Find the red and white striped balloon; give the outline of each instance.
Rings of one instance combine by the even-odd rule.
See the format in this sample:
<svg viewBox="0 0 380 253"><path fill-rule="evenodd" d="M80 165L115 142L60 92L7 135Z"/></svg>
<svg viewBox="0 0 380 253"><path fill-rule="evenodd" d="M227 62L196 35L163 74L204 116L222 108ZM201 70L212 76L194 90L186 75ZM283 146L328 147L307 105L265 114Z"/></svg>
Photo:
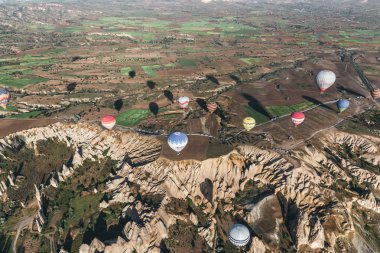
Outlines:
<svg viewBox="0 0 380 253"><path fill-rule="evenodd" d="M374 99L379 99L380 97L380 89L374 89L373 91L372 89L371 95L373 98Z"/></svg>
<svg viewBox="0 0 380 253"><path fill-rule="evenodd" d="M115 126L116 122L116 118L114 116L110 115L106 115L101 118L101 123L103 127L107 129L111 129Z"/></svg>
<svg viewBox="0 0 380 253"><path fill-rule="evenodd" d="M207 108L210 113L213 113L217 108L218 107L217 103L213 102L211 102L207 104Z"/></svg>
<svg viewBox="0 0 380 253"><path fill-rule="evenodd" d="M323 93L330 87L334 84L336 80L336 76L335 73L329 70L322 70L317 74L316 81L321 93Z"/></svg>
<svg viewBox="0 0 380 253"><path fill-rule="evenodd" d="M178 99L179 107L183 109L189 108L188 107L190 99L188 97L184 96L183 96Z"/></svg>
<svg viewBox="0 0 380 253"><path fill-rule="evenodd" d="M295 112L291 114L291 119L293 123L296 127L303 123L305 119L305 116L303 112Z"/></svg>

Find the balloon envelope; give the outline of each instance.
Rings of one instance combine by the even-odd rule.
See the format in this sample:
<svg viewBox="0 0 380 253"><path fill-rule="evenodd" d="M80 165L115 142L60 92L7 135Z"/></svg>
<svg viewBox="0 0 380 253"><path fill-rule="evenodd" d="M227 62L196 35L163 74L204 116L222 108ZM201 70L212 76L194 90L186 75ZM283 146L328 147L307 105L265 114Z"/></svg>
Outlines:
<svg viewBox="0 0 380 253"><path fill-rule="evenodd" d="M171 148L178 153L182 151L186 146L188 143L188 139L187 135L181 132L174 132L168 136L167 142L170 147Z"/></svg>
<svg viewBox="0 0 380 253"><path fill-rule="evenodd" d="M229 229L228 236L230 241L234 246L238 247L242 247L248 244L248 243L250 239L250 233L247 227L241 224L235 224Z"/></svg>
<svg viewBox="0 0 380 253"><path fill-rule="evenodd" d="M300 112L295 112L291 114L291 119L294 125L297 126L301 124L302 124L305 119L305 117L304 113Z"/></svg>
<svg viewBox="0 0 380 253"><path fill-rule="evenodd" d="M322 70L317 74L316 81L321 93L325 92L326 90L334 84L336 80L336 76L335 73L329 70Z"/></svg>
<svg viewBox="0 0 380 253"><path fill-rule="evenodd" d="M1 88L0 89L0 106L5 108L8 103L10 96L10 94L7 89Z"/></svg>
<svg viewBox="0 0 380 253"><path fill-rule="evenodd" d="M377 99L380 98L380 89L375 89L371 92L371 97L372 95L373 99Z"/></svg>
<svg viewBox="0 0 380 253"><path fill-rule="evenodd" d="M338 108L340 112L342 112L346 110L349 106L349 101L345 99L340 99L337 103Z"/></svg>
<svg viewBox="0 0 380 253"><path fill-rule="evenodd" d="M255 119L251 117L247 117L243 119L243 127L248 131L249 131L255 127L256 123Z"/></svg>
<svg viewBox="0 0 380 253"><path fill-rule="evenodd" d="M179 105L180 108L185 109L187 108L190 100L188 97L184 96L183 96L178 99Z"/></svg>
<svg viewBox="0 0 380 253"><path fill-rule="evenodd" d="M101 123L103 127L107 129L111 129L115 126L116 122L116 118L114 116L110 115L107 115L101 118Z"/></svg>
<svg viewBox="0 0 380 253"><path fill-rule="evenodd" d="M207 104L207 108L210 113L212 113L217 109L218 105L214 102L211 102Z"/></svg>

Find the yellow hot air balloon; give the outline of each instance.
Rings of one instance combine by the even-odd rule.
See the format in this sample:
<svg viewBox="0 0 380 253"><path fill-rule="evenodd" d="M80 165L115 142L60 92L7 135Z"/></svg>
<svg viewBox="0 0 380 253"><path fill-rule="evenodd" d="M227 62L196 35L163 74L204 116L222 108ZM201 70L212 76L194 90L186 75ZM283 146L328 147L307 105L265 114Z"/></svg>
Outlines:
<svg viewBox="0 0 380 253"><path fill-rule="evenodd" d="M243 119L243 127L248 131L249 131L255 127L256 123L255 119L251 117L247 117Z"/></svg>

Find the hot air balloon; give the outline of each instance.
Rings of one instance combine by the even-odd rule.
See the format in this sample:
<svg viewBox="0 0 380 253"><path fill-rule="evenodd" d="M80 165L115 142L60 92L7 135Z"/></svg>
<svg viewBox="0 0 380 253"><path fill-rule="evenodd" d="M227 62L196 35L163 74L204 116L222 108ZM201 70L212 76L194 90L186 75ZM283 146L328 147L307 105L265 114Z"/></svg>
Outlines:
<svg viewBox="0 0 380 253"><path fill-rule="evenodd" d="M0 106L4 108L5 109L10 97L10 95L7 89L1 88L0 89Z"/></svg>
<svg viewBox="0 0 380 253"><path fill-rule="evenodd" d="M248 243L250 239L250 233L247 227L241 224L235 224L229 229L228 236L229 240L234 246L238 247L242 247L248 244Z"/></svg>
<svg viewBox="0 0 380 253"><path fill-rule="evenodd" d="M336 76L335 73L329 70L322 70L317 74L316 81L322 95L329 87L330 87L334 84L336 80Z"/></svg>
<svg viewBox="0 0 380 253"><path fill-rule="evenodd" d="M173 132L175 133L171 133L168 137L167 142L170 147L171 148L179 154L186 146L188 142L188 138L186 134L181 132Z"/></svg>
<svg viewBox="0 0 380 253"><path fill-rule="evenodd" d="M295 112L291 114L291 119L294 124L296 127L301 124L302 124L305 119L305 116L303 112Z"/></svg>
<svg viewBox="0 0 380 253"><path fill-rule="evenodd" d="M101 118L101 123L103 127L107 129L111 129L115 126L116 122L116 118L114 116L110 115L106 115Z"/></svg>
<svg viewBox="0 0 380 253"><path fill-rule="evenodd" d="M340 99L339 101L338 99L337 106L339 110L339 112L343 112L344 111L348 108L350 103L349 102L348 100L344 99Z"/></svg>
<svg viewBox="0 0 380 253"><path fill-rule="evenodd" d="M251 117L247 117L243 119L243 127L248 131L249 131L255 127L256 123L255 119Z"/></svg>
<svg viewBox="0 0 380 253"><path fill-rule="evenodd" d="M185 109L187 108L190 100L188 97L184 96L183 96L178 99L179 105L180 108Z"/></svg>
<svg viewBox="0 0 380 253"><path fill-rule="evenodd" d="M207 104L207 108L210 113L213 113L217 108L218 107L217 103L213 102L211 102Z"/></svg>
<svg viewBox="0 0 380 253"><path fill-rule="evenodd" d="M379 99L380 97L380 89L373 89L371 92L371 97L372 95L373 99Z"/></svg>

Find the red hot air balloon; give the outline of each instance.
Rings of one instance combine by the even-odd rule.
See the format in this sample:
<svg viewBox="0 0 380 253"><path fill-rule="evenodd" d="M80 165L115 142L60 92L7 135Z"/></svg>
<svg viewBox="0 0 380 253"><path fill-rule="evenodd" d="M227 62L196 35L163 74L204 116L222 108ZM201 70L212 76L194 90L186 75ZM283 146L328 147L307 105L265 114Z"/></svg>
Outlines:
<svg viewBox="0 0 380 253"><path fill-rule="evenodd" d="M207 104L207 108L208 110L211 114L216 110L218 106L217 103L213 102L211 102Z"/></svg>
<svg viewBox="0 0 380 253"><path fill-rule="evenodd" d="M101 123L103 127L107 129L111 129L115 126L116 122L116 118L114 116L110 115L106 115L101 118Z"/></svg>
<svg viewBox="0 0 380 253"><path fill-rule="evenodd" d="M305 119L305 116L303 112L295 112L291 114L291 119L293 123L295 126L296 127L301 124L302 124Z"/></svg>

